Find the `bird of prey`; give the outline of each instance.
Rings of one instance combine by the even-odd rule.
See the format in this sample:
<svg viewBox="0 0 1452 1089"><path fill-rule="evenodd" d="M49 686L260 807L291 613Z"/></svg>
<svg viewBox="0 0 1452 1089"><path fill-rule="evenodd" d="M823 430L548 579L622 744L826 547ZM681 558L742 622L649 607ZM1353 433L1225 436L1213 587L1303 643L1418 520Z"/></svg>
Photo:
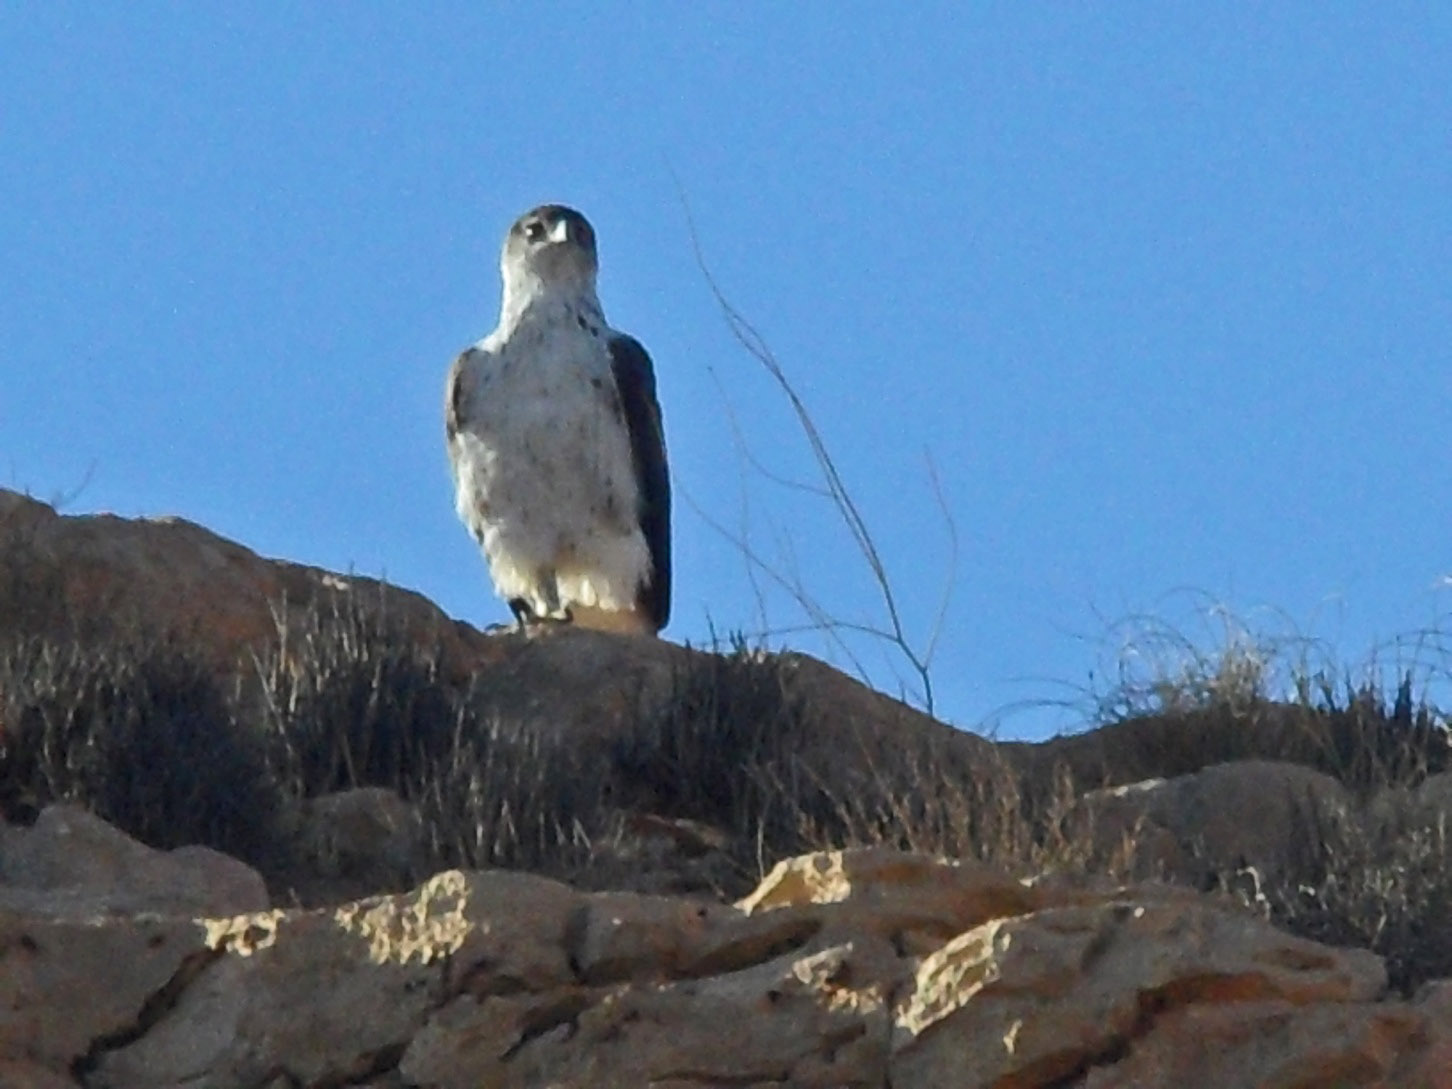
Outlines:
<svg viewBox="0 0 1452 1089"><path fill-rule="evenodd" d="M445 428L459 515L485 554L497 594L507 602L521 631L540 623L567 622L598 629L656 634L666 624L671 606L670 495L665 446L651 360L638 341L608 326L595 290L598 265L595 232L583 215L568 207L548 203L523 214L508 231L501 254L503 293L498 328L458 356L448 375L445 403Z"/></svg>

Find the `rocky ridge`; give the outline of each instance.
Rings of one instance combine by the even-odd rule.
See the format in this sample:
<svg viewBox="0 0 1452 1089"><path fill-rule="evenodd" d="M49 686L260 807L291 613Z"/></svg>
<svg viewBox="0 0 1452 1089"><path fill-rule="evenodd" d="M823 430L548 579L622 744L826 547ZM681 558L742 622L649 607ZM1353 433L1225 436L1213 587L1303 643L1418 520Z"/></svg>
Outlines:
<svg viewBox="0 0 1452 1089"><path fill-rule="evenodd" d="M440 873L412 892L305 911L260 908L256 888L217 859L150 852L146 864L181 881L172 907L136 912L116 899L116 857L147 853L85 813L52 808L32 830L10 832L0 902L0 1083L8 1087L122 1089L323 1086L421 1087L962 1086L1444 1086L1452 1084L1452 984L1432 984L1410 1001L1388 1000L1380 959L1295 938L1224 904L1163 885L1082 887L1015 881L991 868L878 849L822 853L781 862L752 894L734 905L620 892L586 893L540 876L500 871ZM29 889L9 862L30 838L72 842L69 883Z"/></svg>
<svg viewBox="0 0 1452 1089"><path fill-rule="evenodd" d="M745 898L726 903L679 879L720 852L723 832L641 809L628 815L630 843L615 876L586 888L519 871L449 869L416 882L418 811L378 786L314 797L292 819L319 872L303 906L293 888L207 846L155 850L72 805L44 804L0 829L0 1088L551 1086L992 1086L1004 1089L1134 1086L1452 1086L1452 982L1433 979L1408 996L1393 991L1380 957L1285 934L1228 897L1190 891L1215 875L1206 860L1229 860L1259 883L1295 871L1307 812L1322 824L1392 837L1446 826L1452 778L1433 767L1413 785L1366 797L1319 769L1270 758L1170 768L1159 755L1173 726L1140 723L1038 746L994 744L943 725L808 658L792 655L780 677L809 729L801 758L824 776L850 777L903 753L969 774L1030 776L1063 761L1091 783L1064 821L1126 880L1020 877L991 866L872 847L785 859ZM371 581L267 559L185 521L63 516L26 497L0 491L0 632L12 645L70 639L91 647L139 629L182 641L243 687L260 654L284 653L310 611L386 612L392 629L433 649L441 683L473 683L496 715L533 734L603 745L680 697L679 675L715 657L660 641L570 631L540 640L489 637L446 617L422 597ZM0 685L0 769L18 713Z"/></svg>

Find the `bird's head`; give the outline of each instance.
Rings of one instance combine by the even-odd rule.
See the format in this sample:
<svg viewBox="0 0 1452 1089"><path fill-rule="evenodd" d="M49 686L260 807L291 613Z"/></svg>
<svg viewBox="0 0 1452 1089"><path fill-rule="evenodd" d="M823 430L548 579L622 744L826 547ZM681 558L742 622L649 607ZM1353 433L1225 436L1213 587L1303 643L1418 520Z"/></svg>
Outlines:
<svg viewBox="0 0 1452 1089"><path fill-rule="evenodd" d="M537 207L519 217L510 228L502 250L501 266L506 298L527 299L544 292L593 293L598 263L594 230L582 214L566 206L549 204Z"/></svg>

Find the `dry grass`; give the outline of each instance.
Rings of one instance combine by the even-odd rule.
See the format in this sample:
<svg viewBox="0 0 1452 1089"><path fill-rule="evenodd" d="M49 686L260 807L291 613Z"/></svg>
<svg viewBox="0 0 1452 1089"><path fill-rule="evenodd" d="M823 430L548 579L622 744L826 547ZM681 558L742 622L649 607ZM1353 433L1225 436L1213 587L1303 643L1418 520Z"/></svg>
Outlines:
<svg viewBox="0 0 1452 1089"><path fill-rule="evenodd" d="M249 860L263 857L274 834L277 793L257 744L234 728L230 704L213 676L179 646L153 642L88 648L31 640L0 649L0 814L8 821L25 823L52 801L82 805L146 843L165 848L200 842Z"/></svg>
<svg viewBox="0 0 1452 1089"><path fill-rule="evenodd" d="M440 679L440 648L419 644L390 620L385 610L348 600L298 615L277 617L281 639L275 653L259 663L263 710L261 725L273 778L289 804L356 787L387 787L417 807L423 823L427 855L417 861L417 876L445 867L510 867L558 874L576 869L607 822L602 787L570 747L518 729L486 711L484 693Z"/></svg>
<svg viewBox="0 0 1452 1089"><path fill-rule="evenodd" d="M1385 957L1400 989L1452 972L1452 870L1445 812L1414 803L1414 788L1449 765L1442 716L1415 698L1407 678L1386 695L1369 685L1274 690L1237 660L1211 683L1191 682L1177 695L1167 682L1137 714L1127 694L1111 721L1056 763L1029 760L1025 751L1003 745L998 763L968 762L951 746L822 755L811 709L795 697L783 659L740 644L690 660L665 707L594 750L540 736L498 716L487 693L441 680L438 650L405 639L379 610L340 609L278 619L286 640L256 670L261 700L223 687L181 645L144 641L87 646L31 640L0 647L0 815L22 824L52 800L80 803L155 847L201 843L234 853L283 886L297 858L286 838L308 800L355 786L389 787L416 809L425 830L413 877L442 866L507 866L564 876L591 886L664 887L640 868L682 866L680 857L643 855L632 843L632 814L690 823L716 855L699 887L737 896L778 859L822 847L871 843L989 862L1020 874L1127 874L1135 843L1105 844L1078 806L1082 793L1111 781L1182 774L1244 756L1287 758L1334 774L1361 800L1377 798L1375 822L1304 807L1298 822L1296 858L1271 881L1226 858L1204 858L1226 888L1280 925L1314 939L1371 948Z"/></svg>
<svg viewBox="0 0 1452 1089"><path fill-rule="evenodd" d="M1443 680L1448 657L1427 654L1428 633L1400 642L1391 662L1376 653L1354 669L1335 662L1326 646L1284 625L1261 632L1217 604L1202 606L1200 640L1154 618L1135 617L1114 626L1105 640L1111 685L1086 692L1087 720L1098 740L1112 745L1118 762L1099 769L1111 784L1186 774L1210 764L1246 759L1270 759L1300 764L1324 772L1365 796L1387 784L1412 782L1452 768L1447 719L1428 696L1432 685Z"/></svg>
<svg viewBox="0 0 1452 1089"><path fill-rule="evenodd" d="M612 745L611 769L623 807L699 822L726 833L740 872L753 882L778 859L813 849L818 841L810 829L833 821L834 808L826 788L815 780L807 755L811 729L804 705L790 693L779 657L762 653L739 641L724 652L695 660L695 664L675 677L674 695L659 716L642 718Z"/></svg>
<svg viewBox="0 0 1452 1089"><path fill-rule="evenodd" d="M1331 945L1370 949L1385 959L1390 987L1408 996L1427 980L1452 977L1452 866L1447 812L1435 812L1400 793L1383 797L1367 816L1324 812L1309 804L1300 809L1294 841L1301 847L1290 871L1273 882L1263 882L1252 869L1226 874L1224 884L1238 898L1277 925L1299 935Z"/></svg>

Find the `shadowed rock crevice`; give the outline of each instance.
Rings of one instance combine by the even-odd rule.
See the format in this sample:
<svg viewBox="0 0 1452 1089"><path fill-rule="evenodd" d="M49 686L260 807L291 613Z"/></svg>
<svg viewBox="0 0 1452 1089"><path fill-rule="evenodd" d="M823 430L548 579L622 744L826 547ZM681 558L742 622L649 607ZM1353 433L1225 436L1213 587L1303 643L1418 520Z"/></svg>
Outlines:
<svg viewBox="0 0 1452 1089"><path fill-rule="evenodd" d="M141 1039L173 1011L188 988L223 954L214 950L204 949L190 954L184 958L173 976L146 998L138 1012L134 1023L96 1037L85 1054L75 1061L71 1071L82 1083L98 1067L106 1054L122 1049ZM154 949L166 939L158 934L147 943Z"/></svg>

